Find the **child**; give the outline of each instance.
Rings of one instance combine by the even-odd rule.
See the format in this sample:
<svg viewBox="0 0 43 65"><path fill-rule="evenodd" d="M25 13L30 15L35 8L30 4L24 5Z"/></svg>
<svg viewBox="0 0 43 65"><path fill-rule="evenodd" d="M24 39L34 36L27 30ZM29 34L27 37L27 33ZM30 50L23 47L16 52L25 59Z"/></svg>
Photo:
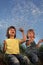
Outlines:
<svg viewBox="0 0 43 65"><path fill-rule="evenodd" d="M36 65L38 64L39 59L37 53L38 55L37 47L39 46L39 42L37 45L34 40L35 38L35 33L33 29L29 29L27 33L27 39L26 43L27 49L26 50L26 54L29 58L32 63Z"/></svg>
<svg viewBox="0 0 43 65"><path fill-rule="evenodd" d="M7 39L4 41L4 47L3 47L3 50L5 52L5 54L7 54L9 58L9 61L11 63L11 65L20 65L21 62L21 65L26 62L24 61L23 56L20 54L19 45L20 43L22 43L26 41L26 36L24 35L24 30L22 28L19 29L19 31L21 31L23 36L23 39L20 40L16 38L16 28L14 26L11 26L7 29L7 34L6 35L8 39ZM19 61L20 61L20 64ZM25 65L25 64L24 65Z"/></svg>

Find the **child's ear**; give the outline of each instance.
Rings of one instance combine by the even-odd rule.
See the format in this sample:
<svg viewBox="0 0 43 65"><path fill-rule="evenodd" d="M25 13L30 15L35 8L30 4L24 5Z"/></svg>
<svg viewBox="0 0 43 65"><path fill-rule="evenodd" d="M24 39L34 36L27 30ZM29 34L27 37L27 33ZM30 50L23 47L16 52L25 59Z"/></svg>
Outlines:
<svg viewBox="0 0 43 65"><path fill-rule="evenodd" d="M10 30L9 33L10 35Z"/></svg>

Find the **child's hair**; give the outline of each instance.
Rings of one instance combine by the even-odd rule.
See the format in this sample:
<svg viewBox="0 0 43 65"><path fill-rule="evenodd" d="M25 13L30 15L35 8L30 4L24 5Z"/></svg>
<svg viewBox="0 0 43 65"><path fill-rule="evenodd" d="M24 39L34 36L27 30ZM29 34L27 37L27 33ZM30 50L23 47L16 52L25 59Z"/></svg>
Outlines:
<svg viewBox="0 0 43 65"><path fill-rule="evenodd" d="M33 38L35 38L35 33L33 29L29 29L27 32L28 35L28 32L33 32ZM27 34L27 38L30 38L28 36Z"/></svg>
<svg viewBox="0 0 43 65"><path fill-rule="evenodd" d="M15 31L16 33L16 28L13 26L9 26L11 27L8 27L6 35L7 38L10 38L9 31L12 27ZM16 38L16 34L15 33L14 38Z"/></svg>

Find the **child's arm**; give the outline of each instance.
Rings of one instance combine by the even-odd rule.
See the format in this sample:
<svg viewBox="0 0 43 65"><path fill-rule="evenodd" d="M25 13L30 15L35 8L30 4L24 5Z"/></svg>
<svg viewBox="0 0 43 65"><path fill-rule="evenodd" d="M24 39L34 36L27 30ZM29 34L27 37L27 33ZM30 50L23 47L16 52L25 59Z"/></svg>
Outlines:
<svg viewBox="0 0 43 65"><path fill-rule="evenodd" d="M3 47L3 51L5 54L6 48L6 41L4 39L4 41L3 45L4 43Z"/></svg>
<svg viewBox="0 0 43 65"><path fill-rule="evenodd" d="M23 39L20 40L20 43L22 43L26 41L26 34L25 36L23 28L20 28L19 31L22 32Z"/></svg>
<svg viewBox="0 0 43 65"><path fill-rule="evenodd" d="M39 43L38 41L37 47L40 47L40 45L43 41L43 39L41 39L40 41L39 39Z"/></svg>

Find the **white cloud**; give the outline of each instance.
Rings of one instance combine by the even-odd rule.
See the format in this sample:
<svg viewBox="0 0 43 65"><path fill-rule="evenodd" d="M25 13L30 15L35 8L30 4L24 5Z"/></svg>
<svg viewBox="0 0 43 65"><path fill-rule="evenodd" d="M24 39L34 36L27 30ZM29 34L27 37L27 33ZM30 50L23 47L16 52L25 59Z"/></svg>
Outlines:
<svg viewBox="0 0 43 65"><path fill-rule="evenodd" d="M11 4L10 5L11 5L11 8L9 9L10 10L10 15L8 10L8 15L6 13L7 17L6 17L6 20L4 19L3 22L7 22L2 25L5 25L5 27L8 27L9 25L13 25L17 27L24 27L24 28L30 27L30 25L29 24L33 25L33 23L36 23L37 22L36 17L38 17L40 14L43 13L43 12L41 12L38 7L36 7L36 5L33 2L30 2L30 1L26 3L26 1L25 0L24 1L18 2L19 0L17 1L17 4L15 6L14 3L15 3L15 0L10 1ZM30 15L33 15L33 17L34 19L30 21L29 18ZM23 4L22 6L21 4ZM24 23L26 24L24 25ZM5 10L6 11L6 9ZM34 20L34 22L33 21ZM30 22L32 22L30 23ZM32 16L31 16L32 17ZM29 23L29 24L28 24ZM31 24L32 23L32 24Z"/></svg>
<svg viewBox="0 0 43 65"><path fill-rule="evenodd" d="M6 22L3 18L0 22L0 28L4 28L4 29L8 27L8 22Z"/></svg>
<svg viewBox="0 0 43 65"><path fill-rule="evenodd" d="M43 13L43 11L41 11L32 1L31 3L31 10L33 15L39 15Z"/></svg>
<svg viewBox="0 0 43 65"><path fill-rule="evenodd" d="M37 9L33 9L32 12L33 15L38 15L36 14L40 15L43 14L43 11L40 11L40 10L36 8Z"/></svg>

